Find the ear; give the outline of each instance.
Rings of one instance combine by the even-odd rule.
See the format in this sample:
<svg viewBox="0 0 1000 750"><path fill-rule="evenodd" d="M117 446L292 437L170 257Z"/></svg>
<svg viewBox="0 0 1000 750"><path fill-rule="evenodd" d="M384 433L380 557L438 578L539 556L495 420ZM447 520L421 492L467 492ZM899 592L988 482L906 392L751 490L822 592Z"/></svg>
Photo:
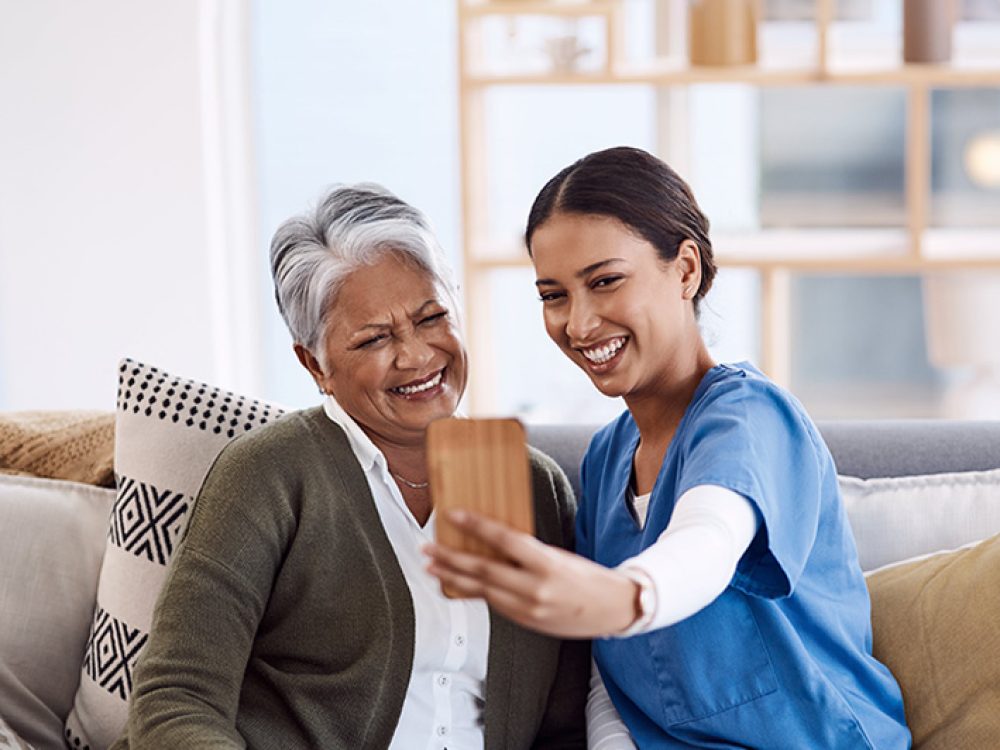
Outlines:
<svg viewBox="0 0 1000 750"><path fill-rule="evenodd" d="M293 349L300 363L311 375L319 387L321 392L326 392L326 388L324 384L326 377L322 369L318 360L311 351L301 344L295 342Z"/></svg>
<svg viewBox="0 0 1000 750"><path fill-rule="evenodd" d="M690 239L686 239L680 244L674 264L680 276L682 294L685 299L693 299L700 288L702 275L701 270L701 256L696 243Z"/></svg>

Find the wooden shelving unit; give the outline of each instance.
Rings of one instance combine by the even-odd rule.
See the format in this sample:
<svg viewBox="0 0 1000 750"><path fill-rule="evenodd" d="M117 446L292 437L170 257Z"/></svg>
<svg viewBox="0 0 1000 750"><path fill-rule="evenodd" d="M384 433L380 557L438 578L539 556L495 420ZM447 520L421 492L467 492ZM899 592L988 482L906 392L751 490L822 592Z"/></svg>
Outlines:
<svg viewBox="0 0 1000 750"><path fill-rule="evenodd" d="M1000 229L941 229L930 227L931 173L931 91L937 88L1000 87L1000 60L985 63L932 65L876 64L830 58L830 38L834 0L815 0L815 60L790 66L691 67L674 55L650 62L626 62L623 55L624 0L457 0L459 39L459 89L465 298L471 328L470 347L474 373L470 408L477 413L491 410L492 376L488 275L495 270L531 266L515 235L493 239L482 235L487 222L485 173L486 145L484 93L493 87L646 85L661 92L698 84L733 83L754 86L871 86L904 88L907 99L905 158L905 225L886 229L770 229L740 233L713 232L713 243L720 266L753 268L761 274L761 366L776 380L787 383L789 375L788 332L782 329L788 320L790 277L793 272L879 274L918 274L941 270L979 268L1000 269ZM568 19L597 18L603 20L605 53L601 67L585 72L489 73L473 59L481 20L496 17L542 16ZM662 9L681 4L687 0L656 0Z"/></svg>

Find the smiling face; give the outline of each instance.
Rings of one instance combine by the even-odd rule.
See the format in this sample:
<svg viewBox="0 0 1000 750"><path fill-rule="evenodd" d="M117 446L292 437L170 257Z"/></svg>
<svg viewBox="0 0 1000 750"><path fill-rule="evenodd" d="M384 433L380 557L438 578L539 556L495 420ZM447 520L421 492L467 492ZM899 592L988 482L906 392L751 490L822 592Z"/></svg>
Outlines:
<svg viewBox="0 0 1000 750"><path fill-rule="evenodd" d="M466 387L466 354L448 298L425 271L389 252L371 266L363 266L349 275L339 290L322 346L326 367L323 371L315 357L299 345L295 352L323 390L330 393L381 449L386 444L422 446L426 427L435 419L452 416Z"/></svg>
<svg viewBox="0 0 1000 750"><path fill-rule="evenodd" d="M697 247L690 241L683 242L676 259L668 263L660 260L654 247L615 219L599 215L556 213L535 230L530 244L547 333L572 361L584 370L602 393L609 396L639 397L663 392L702 364L707 355L700 336L692 302L699 285L700 269Z"/></svg>

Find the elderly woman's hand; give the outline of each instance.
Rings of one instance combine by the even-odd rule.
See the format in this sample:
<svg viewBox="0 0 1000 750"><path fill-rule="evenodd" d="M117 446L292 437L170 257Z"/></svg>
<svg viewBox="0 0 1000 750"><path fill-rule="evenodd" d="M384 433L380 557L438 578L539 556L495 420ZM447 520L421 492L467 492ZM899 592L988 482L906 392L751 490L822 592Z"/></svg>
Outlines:
<svg viewBox="0 0 1000 750"><path fill-rule="evenodd" d="M468 534L494 549L503 559L494 560L433 544L423 547L430 559L429 572L463 596L484 598L492 607L509 619L531 629L558 637L589 638L611 635L625 630L636 618L638 586L622 573L606 568L583 557L543 543L533 537L471 512L448 510L448 519Z"/></svg>

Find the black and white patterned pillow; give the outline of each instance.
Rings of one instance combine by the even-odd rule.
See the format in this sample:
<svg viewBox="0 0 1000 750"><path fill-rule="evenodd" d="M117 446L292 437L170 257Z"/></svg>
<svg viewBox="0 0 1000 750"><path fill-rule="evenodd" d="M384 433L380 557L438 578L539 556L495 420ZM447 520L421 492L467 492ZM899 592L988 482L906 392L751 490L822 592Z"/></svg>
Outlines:
<svg viewBox="0 0 1000 750"><path fill-rule="evenodd" d="M280 408L195 381L177 377L154 367L127 359L120 362L116 422L115 469L118 491L108 530L106 549L98 586L97 604L82 667L81 682L64 731L69 747L107 748L121 733L125 724L134 666L148 637L153 609L166 575L167 567L185 531L196 494L218 453L232 438L276 419L282 412Z"/></svg>

